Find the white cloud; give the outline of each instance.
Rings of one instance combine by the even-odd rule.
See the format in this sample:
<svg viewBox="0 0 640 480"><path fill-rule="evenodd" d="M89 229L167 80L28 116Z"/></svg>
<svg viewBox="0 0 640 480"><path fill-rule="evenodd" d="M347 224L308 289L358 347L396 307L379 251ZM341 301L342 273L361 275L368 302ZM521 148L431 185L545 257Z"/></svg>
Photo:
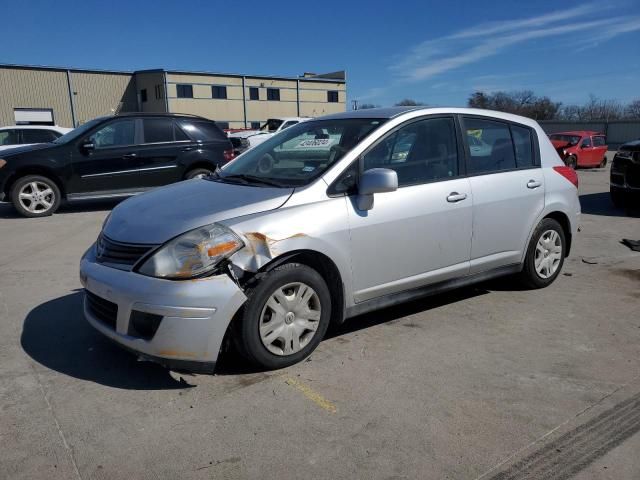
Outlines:
<svg viewBox="0 0 640 480"><path fill-rule="evenodd" d="M602 17L603 6L593 3L526 19L519 19L500 22L489 22L442 37L420 43L398 59L390 68L399 82L415 82L427 79L499 54L516 45L550 37L565 37L584 32L589 34L583 41L605 41L625 33L640 30L640 17ZM599 18L590 14L598 12Z"/></svg>

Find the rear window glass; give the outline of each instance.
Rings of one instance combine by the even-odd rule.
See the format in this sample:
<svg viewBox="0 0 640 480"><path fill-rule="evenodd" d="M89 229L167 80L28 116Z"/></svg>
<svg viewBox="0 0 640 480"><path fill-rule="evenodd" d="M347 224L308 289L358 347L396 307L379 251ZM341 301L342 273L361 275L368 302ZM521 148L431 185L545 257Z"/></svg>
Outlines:
<svg viewBox="0 0 640 480"><path fill-rule="evenodd" d="M28 129L22 129L23 143L27 144L34 143L46 143L51 142L57 139L61 135L56 132L50 130Z"/></svg>
<svg viewBox="0 0 640 480"><path fill-rule="evenodd" d="M196 121L188 120L181 120L179 123L183 130L194 139L198 141L226 140L227 138L220 128L213 122Z"/></svg>

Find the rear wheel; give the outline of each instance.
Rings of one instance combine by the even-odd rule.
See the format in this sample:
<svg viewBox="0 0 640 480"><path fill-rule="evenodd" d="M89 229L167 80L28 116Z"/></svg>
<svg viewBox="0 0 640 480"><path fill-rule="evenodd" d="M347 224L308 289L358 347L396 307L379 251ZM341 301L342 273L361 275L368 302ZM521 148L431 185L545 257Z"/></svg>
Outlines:
<svg viewBox="0 0 640 480"><path fill-rule="evenodd" d="M208 168L204 168L200 167L202 168L196 168L189 171L185 174L185 179L187 180L197 178L204 178L208 176L213 174L213 170Z"/></svg>
<svg viewBox="0 0 640 480"><path fill-rule="evenodd" d="M60 204L61 198L60 190L54 181L47 177L36 175L28 175L17 180L14 184L11 191L11 197L13 205L17 212L26 217L42 217L51 215L57 210Z"/></svg>
<svg viewBox="0 0 640 480"><path fill-rule="evenodd" d="M536 228L530 242L525 259L523 270L520 275L524 283L531 288L542 288L551 284L557 277L561 270L566 252L566 240L565 233L561 225L555 220L551 218L544 218Z"/></svg>
<svg viewBox="0 0 640 480"><path fill-rule="evenodd" d="M301 361L315 349L322 339L328 327L331 315L331 297L326 283L320 274L308 266L293 263L281 266L266 274L255 287L248 291L248 299L243 312L237 341L240 345L240 351L252 362L266 369L283 368Z"/></svg>
<svg viewBox="0 0 640 480"><path fill-rule="evenodd" d="M606 153L602 160L600 164L599 163L599 168L605 168L607 164L607 160Z"/></svg>

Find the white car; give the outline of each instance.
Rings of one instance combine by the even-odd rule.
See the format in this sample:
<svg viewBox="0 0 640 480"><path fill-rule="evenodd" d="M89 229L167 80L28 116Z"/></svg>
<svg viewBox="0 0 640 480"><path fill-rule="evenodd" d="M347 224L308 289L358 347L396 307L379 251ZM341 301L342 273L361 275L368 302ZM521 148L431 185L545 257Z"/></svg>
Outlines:
<svg viewBox="0 0 640 480"><path fill-rule="evenodd" d="M274 118L268 119L266 123L256 130L245 130L234 132L228 134L228 138L240 138L247 139L250 148L251 148L263 142L274 135L284 130L289 127L305 121L310 120L310 117L284 117L280 118Z"/></svg>
<svg viewBox="0 0 640 480"><path fill-rule="evenodd" d="M16 125L12 126L0 127L0 151L22 146L40 143L47 143L53 141L72 130L71 128L66 128L57 126L37 125Z"/></svg>

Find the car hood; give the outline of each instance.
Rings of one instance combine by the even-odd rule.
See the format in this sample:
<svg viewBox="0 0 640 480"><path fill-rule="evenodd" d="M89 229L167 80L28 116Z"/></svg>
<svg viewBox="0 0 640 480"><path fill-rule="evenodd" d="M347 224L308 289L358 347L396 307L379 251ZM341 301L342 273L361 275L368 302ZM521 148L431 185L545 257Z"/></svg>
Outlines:
<svg viewBox="0 0 640 480"><path fill-rule="evenodd" d="M232 184L200 179L194 179L170 185L130 198L114 208L103 230L106 236L114 240L127 243L150 244L161 244L176 236L192 229L218 221L275 209L283 205L293 193L293 188L275 188Z"/></svg>
<svg viewBox="0 0 640 480"><path fill-rule="evenodd" d="M36 144L27 144L11 146L0 146L0 151L2 151L2 157L6 158L11 155L13 155L40 150L54 146L56 144L48 143L40 143Z"/></svg>

